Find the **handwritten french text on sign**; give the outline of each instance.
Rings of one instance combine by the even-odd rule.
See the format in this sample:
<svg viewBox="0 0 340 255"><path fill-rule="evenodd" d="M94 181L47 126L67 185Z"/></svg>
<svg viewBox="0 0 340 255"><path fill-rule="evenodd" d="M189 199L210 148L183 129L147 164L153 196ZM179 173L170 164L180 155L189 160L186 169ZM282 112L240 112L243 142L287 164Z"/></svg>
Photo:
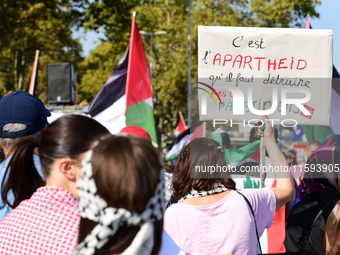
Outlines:
<svg viewBox="0 0 340 255"><path fill-rule="evenodd" d="M257 28L210 26L199 26L198 31L198 85L200 116L200 120L212 120L221 119L241 122L256 119L261 115L268 114L269 118L278 120L273 124L279 124L283 120L293 120L300 125L329 125L332 68L332 40L333 32L329 30L278 28Z"/></svg>

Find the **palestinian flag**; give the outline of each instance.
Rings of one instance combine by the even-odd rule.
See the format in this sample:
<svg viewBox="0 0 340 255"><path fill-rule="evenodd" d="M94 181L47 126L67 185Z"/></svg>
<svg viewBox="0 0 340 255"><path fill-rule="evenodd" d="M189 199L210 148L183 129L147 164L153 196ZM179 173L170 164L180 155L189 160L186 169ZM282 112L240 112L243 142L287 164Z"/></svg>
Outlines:
<svg viewBox="0 0 340 255"><path fill-rule="evenodd" d="M150 76L142 42L136 22L135 17L133 17L131 31L129 48L123 57L119 62L115 70L103 87L89 105L83 111L90 114L93 118L97 120L110 130L111 133L118 133L124 126L138 126L146 130L151 136L153 144L157 146L156 132L154 118Z"/></svg>
<svg viewBox="0 0 340 255"><path fill-rule="evenodd" d="M178 113L178 122L176 126L175 133L176 137L177 136L181 133L183 132L188 128L186 124L182 114L180 110Z"/></svg>
<svg viewBox="0 0 340 255"><path fill-rule="evenodd" d="M150 135L153 142L157 144L156 132L155 127L153 108L152 94L150 76L142 42L140 34L134 16L133 18L130 39L130 44L129 63L127 71L126 92L126 105L127 109L126 114L126 125L131 126L138 126L146 130Z"/></svg>
<svg viewBox="0 0 340 255"><path fill-rule="evenodd" d="M252 143L246 145L238 149L232 149L224 148L224 153L228 164L235 169L239 169L239 167L244 165L246 162L255 161L256 160L252 160L248 159L258 150L260 144L259 140ZM224 133L217 133L213 132L210 136L213 140L217 141L221 146L224 146L222 135ZM236 172L240 172L238 171L236 170ZM255 163L257 164L255 166L259 164Z"/></svg>
<svg viewBox="0 0 340 255"><path fill-rule="evenodd" d="M90 103L90 104L83 108L83 112L89 114L109 130L113 134L119 133L120 130L126 126L125 118L126 102L126 78L128 62L129 50L127 50L122 58L121 58L112 74L101 89Z"/></svg>
<svg viewBox="0 0 340 255"><path fill-rule="evenodd" d="M177 158L181 152L187 145L190 141L190 136L191 138L190 132L190 128L188 128L188 129L178 135L171 148L165 157L166 161L171 161Z"/></svg>
<svg viewBox="0 0 340 255"><path fill-rule="evenodd" d="M205 122L204 122L193 130L195 131L191 133L191 129L189 128L187 129L183 132L178 135L172 146L170 150L166 155L165 158L167 161L171 161L177 158L181 152L187 145L190 141L196 138L205 137Z"/></svg>
<svg viewBox="0 0 340 255"><path fill-rule="evenodd" d="M190 137L190 141L196 138L198 138L205 137L206 135L206 124L204 121L201 125L197 126L191 134Z"/></svg>

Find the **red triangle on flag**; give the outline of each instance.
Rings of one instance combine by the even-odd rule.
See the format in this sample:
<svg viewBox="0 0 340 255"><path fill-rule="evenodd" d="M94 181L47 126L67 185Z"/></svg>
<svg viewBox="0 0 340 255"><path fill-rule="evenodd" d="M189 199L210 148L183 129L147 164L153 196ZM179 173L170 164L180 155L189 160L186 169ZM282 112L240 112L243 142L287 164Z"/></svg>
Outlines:
<svg viewBox="0 0 340 255"><path fill-rule="evenodd" d="M179 112L179 116L178 123L175 130L175 134L176 136L181 133L185 131L188 128L186 124L182 114L180 110Z"/></svg>
<svg viewBox="0 0 340 255"><path fill-rule="evenodd" d="M126 103L127 107L141 102L147 99L152 97L151 84L149 71L147 61L145 56L144 49L141 37L138 28L135 17L133 17L131 32L130 42L129 47L129 56L127 74L126 89L127 101Z"/></svg>
<svg viewBox="0 0 340 255"><path fill-rule="evenodd" d="M190 141L196 138L197 138L205 137L205 122L202 123L202 124L197 127L194 131L195 132L192 132L190 137Z"/></svg>

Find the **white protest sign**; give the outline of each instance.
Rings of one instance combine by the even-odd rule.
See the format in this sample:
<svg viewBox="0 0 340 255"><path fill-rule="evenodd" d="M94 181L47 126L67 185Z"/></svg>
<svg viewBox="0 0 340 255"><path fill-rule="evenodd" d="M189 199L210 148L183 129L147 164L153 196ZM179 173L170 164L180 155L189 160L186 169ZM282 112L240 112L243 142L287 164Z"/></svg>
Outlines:
<svg viewBox="0 0 340 255"><path fill-rule="evenodd" d="M260 118L261 115L269 115L275 125L285 124L289 126L294 125L329 125L332 69L332 44L333 32L329 30L281 28L228 27L219 26L198 26L198 87L200 120L213 120L222 125L225 120L241 123Z"/></svg>

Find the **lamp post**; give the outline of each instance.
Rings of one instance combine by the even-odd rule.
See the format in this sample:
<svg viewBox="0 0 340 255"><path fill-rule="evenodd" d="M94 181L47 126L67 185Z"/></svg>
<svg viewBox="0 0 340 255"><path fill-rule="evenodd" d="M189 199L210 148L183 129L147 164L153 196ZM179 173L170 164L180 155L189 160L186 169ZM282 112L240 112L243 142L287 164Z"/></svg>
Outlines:
<svg viewBox="0 0 340 255"><path fill-rule="evenodd" d="M187 110L188 110L187 114L188 118L188 127L191 127L192 123L191 113L192 115L191 108L191 96L192 92L191 75L191 26L192 28L191 21L191 17L192 7L191 0L188 0L188 62L187 60L188 66L188 72L187 76L188 82L187 86L188 86L187 105Z"/></svg>
<svg viewBox="0 0 340 255"><path fill-rule="evenodd" d="M152 61L153 49L152 51L153 43L152 45L153 41L153 36L158 35L164 35L168 33L165 31L148 32L146 31L140 30L142 31L139 31L141 35L146 35L150 36L150 58L149 62L150 74L150 81L152 85Z"/></svg>

